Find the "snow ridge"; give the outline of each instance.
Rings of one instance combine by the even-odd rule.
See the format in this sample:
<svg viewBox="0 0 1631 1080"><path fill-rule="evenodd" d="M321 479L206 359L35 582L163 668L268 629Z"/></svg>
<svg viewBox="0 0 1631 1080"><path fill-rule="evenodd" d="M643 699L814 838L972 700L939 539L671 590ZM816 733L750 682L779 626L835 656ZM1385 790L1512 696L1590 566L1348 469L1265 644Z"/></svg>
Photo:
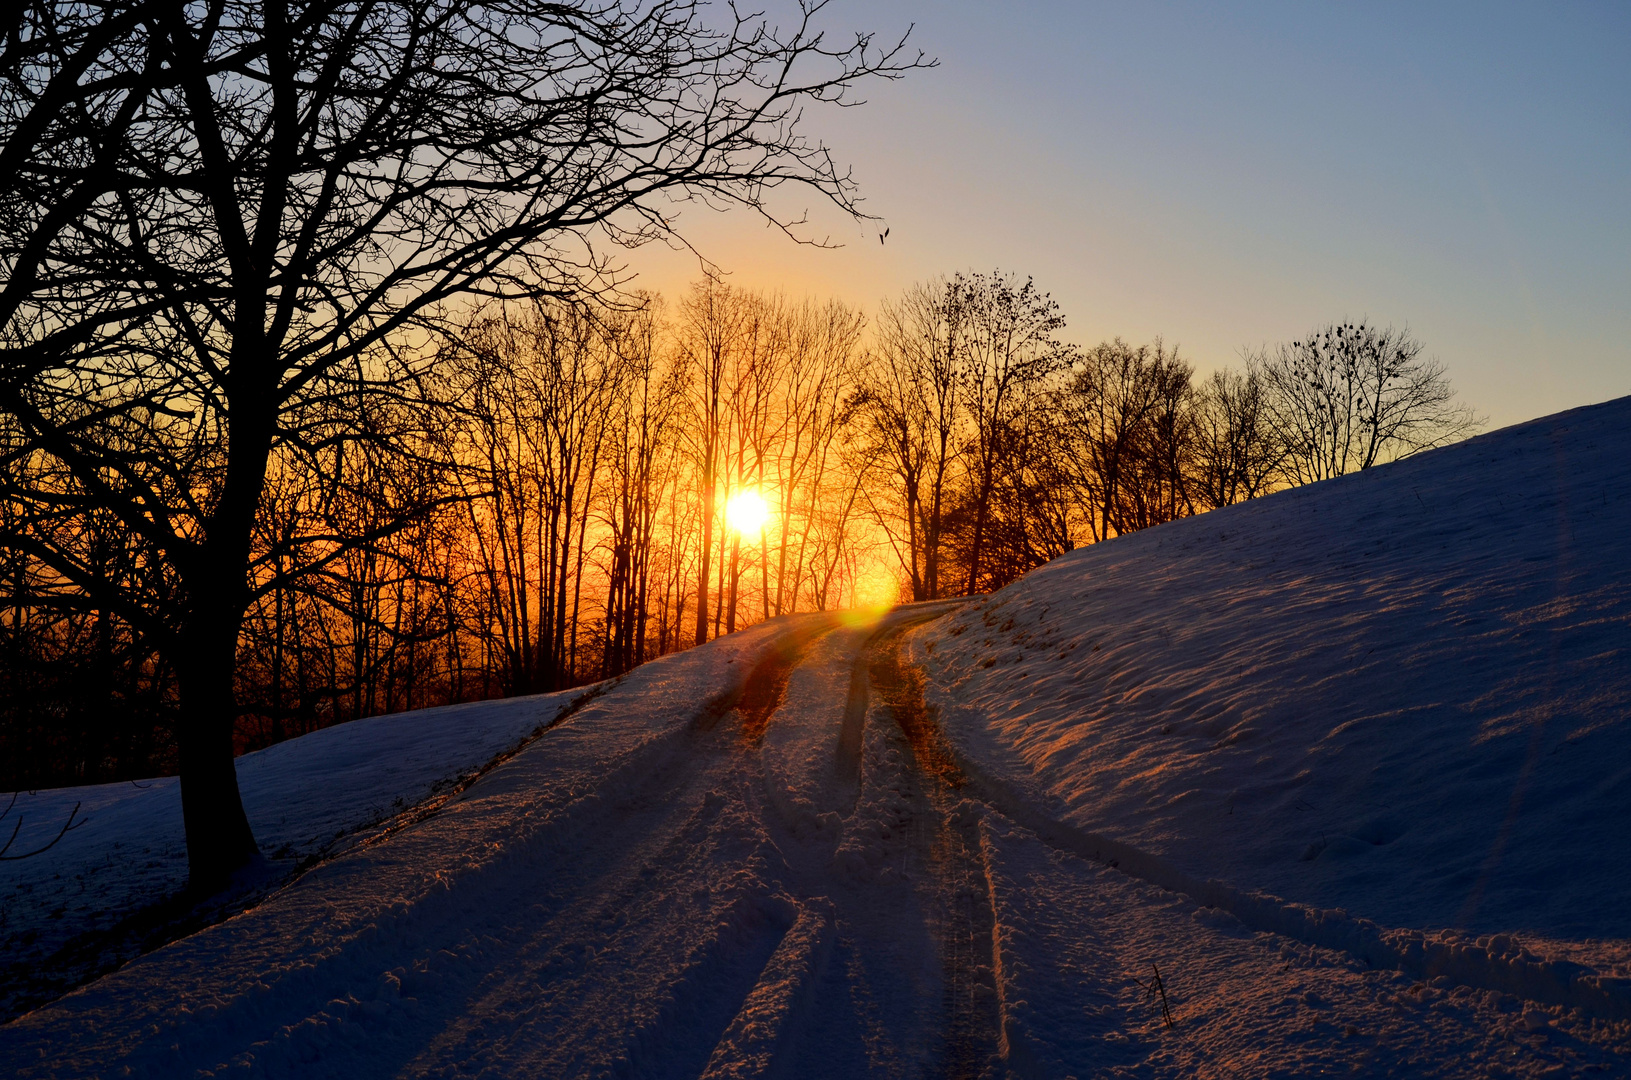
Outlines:
<svg viewBox="0 0 1631 1080"><path fill-rule="evenodd" d="M785 1072L786 1050L794 1024L807 1009L815 987L825 970L835 942L835 912L831 902L818 897L802 903L777 896L777 914L784 918L789 907L797 914L791 926L787 927L752 988L719 1040L702 1074L702 1080L738 1080L773 1077Z"/></svg>

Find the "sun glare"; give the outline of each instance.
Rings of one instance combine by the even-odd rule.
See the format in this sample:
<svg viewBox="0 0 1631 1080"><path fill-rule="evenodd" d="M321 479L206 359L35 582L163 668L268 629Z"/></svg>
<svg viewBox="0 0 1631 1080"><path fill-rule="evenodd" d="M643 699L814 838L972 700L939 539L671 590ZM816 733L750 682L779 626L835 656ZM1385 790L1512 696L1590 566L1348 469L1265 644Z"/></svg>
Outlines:
<svg viewBox="0 0 1631 1080"><path fill-rule="evenodd" d="M725 515L728 526L739 534L749 538L756 537L767 522L770 515L768 504L756 490L745 489L731 496L725 506Z"/></svg>

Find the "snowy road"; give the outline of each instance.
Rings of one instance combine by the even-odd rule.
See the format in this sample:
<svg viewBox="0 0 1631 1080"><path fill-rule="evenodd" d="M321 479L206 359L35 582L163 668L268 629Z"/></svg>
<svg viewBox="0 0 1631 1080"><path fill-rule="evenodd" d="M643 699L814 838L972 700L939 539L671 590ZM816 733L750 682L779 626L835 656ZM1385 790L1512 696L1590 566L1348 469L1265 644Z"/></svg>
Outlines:
<svg viewBox="0 0 1631 1080"><path fill-rule="evenodd" d="M915 628L956 605L906 607L867 623L809 615L776 621L641 669L586 705L430 819L323 865L249 912L136 961L110 977L0 1029L0 1066L12 1076L641 1077L1535 1075L1628 1071L1623 1024L1562 1025L1516 998L1372 969L1354 956L1247 929L1231 917L1050 842L1013 823L1021 814L966 777L939 732L903 643ZM1173 1025L1150 986L1159 971Z"/></svg>

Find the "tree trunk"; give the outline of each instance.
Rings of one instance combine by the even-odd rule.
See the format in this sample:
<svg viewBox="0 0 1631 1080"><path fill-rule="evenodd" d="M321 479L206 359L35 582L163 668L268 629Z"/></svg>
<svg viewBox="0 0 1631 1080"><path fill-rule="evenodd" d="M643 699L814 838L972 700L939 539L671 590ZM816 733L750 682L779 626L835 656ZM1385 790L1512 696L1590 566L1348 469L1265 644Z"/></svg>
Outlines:
<svg viewBox="0 0 1631 1080"><path fill-rule="evenodd" d="M228 603L214 603L200 613L181 642L186 659L177 665L180 715L178 738L182 806L189 861L189 887L196 893L209 893L221 888L259 853L244 810L235 769L233 729L236 712L232 677L239 626Z"/></svg>
<svg viewBox="0 0 1631 1080"><path fill-rule="evenodd" d="M697 593L697 624L694 645L700 645L709 640L708 627L709 585L712 536L714 491L711 481L705 481L703 488L702 526L700 545L700 558Z"/></svg>
<svg viewBox="0 0 1631 1080"><path fill-rule="evenodd" d="M734 633L738 606L738 594L741 575L739 558L740 548L740 534L733 537L729 561L729 579L728 590L728 604L725 619L725 634Z"/></svg>
<svg viewBox="0 0 1631 1080"><path fill-rule="evenodd" d="M978 594L978 575L993 486L993 466L988 463L982 466L980 485L977 494L976 511L969 566L966 594L972 596Z"/></svg>
<svg viewBox="0 0 1631 1080"><path fill-rule="evenodd" d="M191 601L178 633L177 679L180 715L177 736L184 823L188 849L190 890L200 893L217 891L259 854L244 810L235 769L233 734L237 714L234 683L238 643L249 598L245 576L255 515L264 488L273 422L273 410L251 404L232 417L227 473L220 503L185 580ZM258 404L272 401L270 390L262 386ZM245 398L255 399L252 385Z"/></svg>

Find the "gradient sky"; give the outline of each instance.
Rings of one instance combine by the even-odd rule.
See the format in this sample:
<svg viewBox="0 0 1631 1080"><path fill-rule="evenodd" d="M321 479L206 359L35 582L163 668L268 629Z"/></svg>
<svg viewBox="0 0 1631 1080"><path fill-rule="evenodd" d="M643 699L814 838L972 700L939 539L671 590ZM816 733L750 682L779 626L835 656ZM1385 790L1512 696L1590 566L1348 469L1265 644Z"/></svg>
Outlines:
<svg viewBox="0 0 1631 1080"><path fill-rule="evenodd" d="M837 5L828 24L912 33L941 67L870 89L864 108L810 113L810 124L853 169L877 226L861 226L812 206L817 232L845 245L834 252L797 246L747 214L688 209L680 220L686 234L741 285L844 298L869 310L910 282L959 269L1003 269L1031 275L1062 304L1072 341L1167 339L1202 370L1234 363L1241 347L1298 337L1318 323L1345 318L1408 326L1447 367L1462 396L1497 426L1631 392L1631 4L1207 4L854 1ZM694 257L647 249L629 258L643 285L675 295L698 272Z"/></svg>

